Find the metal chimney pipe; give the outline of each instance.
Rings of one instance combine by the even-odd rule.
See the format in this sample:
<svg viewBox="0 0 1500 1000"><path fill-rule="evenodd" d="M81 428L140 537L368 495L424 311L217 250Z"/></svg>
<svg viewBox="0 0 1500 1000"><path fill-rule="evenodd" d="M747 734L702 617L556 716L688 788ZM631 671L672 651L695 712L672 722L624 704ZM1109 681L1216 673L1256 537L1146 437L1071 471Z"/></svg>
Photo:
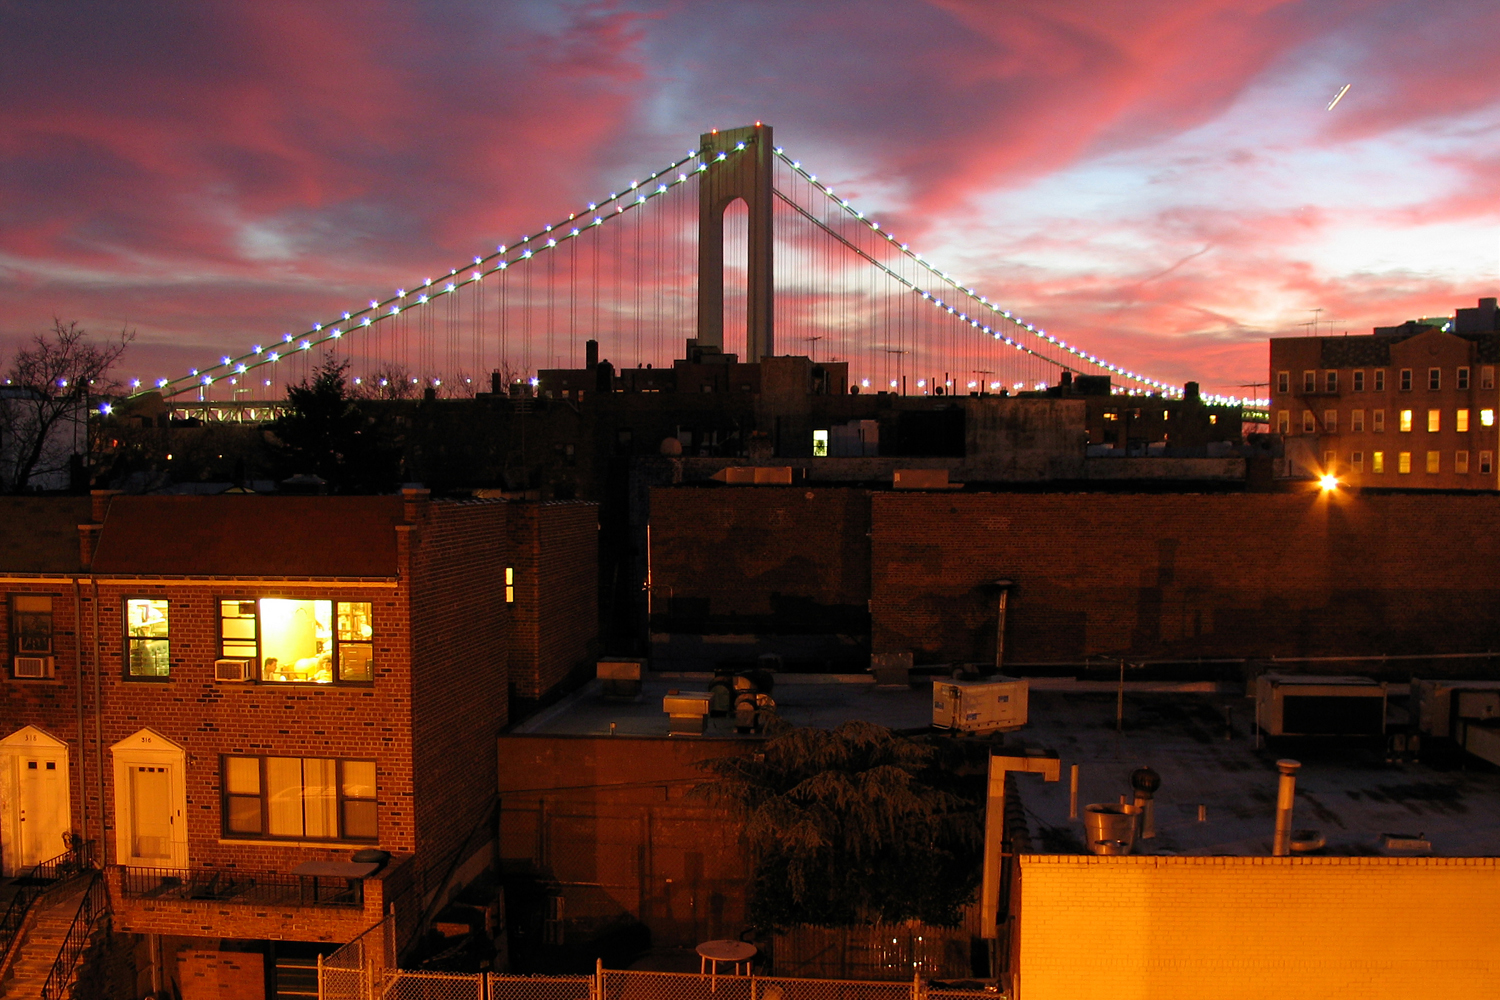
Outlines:
<svg viewBox="0 0 1500 1000"><path fill-rule="evenodd" d="M998 589L998 600L996 640L995 669L997 673L1003 673L1004 642L1008 595L1014 584L1012 580L1006 579L994 580L992 585Z"/></svg>
<svg viewBox="0 0 1500 1000"><path fill-rule="evenodd" d="M1292 822L1296 780L1295 774L1301 763L1290 759L1277 760L1277 766L1280 773L1275 831L1273 845L1273 856L1281 857L1289 855L1292 830Z"/></svg>

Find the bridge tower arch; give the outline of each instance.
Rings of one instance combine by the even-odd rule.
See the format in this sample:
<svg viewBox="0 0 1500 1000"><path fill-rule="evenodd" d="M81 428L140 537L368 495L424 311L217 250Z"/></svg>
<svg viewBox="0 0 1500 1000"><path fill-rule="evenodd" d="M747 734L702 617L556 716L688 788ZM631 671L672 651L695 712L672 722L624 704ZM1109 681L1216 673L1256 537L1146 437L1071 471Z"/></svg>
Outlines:
<svg viewBox="0 0 1500 1000"><path fill-rule="evenodd" d="M748 209L747 341L745 362L755 362L774 353L773 291L773 182L774 164L772 127L763 123L700 135L700 150L710 168L700 177L698 304L697 338L700 344L724 349L724 213L735 199L744 199ZM731 155L717 164L711 161L721 151ZM746 143L743 152L735 149L740 142Z"/></svg>

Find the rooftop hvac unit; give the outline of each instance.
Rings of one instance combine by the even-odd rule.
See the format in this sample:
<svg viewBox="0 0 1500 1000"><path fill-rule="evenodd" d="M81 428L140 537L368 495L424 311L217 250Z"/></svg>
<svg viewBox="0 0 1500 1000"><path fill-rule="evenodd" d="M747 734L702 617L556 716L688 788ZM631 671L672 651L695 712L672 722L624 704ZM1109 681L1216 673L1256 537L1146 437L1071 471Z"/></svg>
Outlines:
<svg viewBox="0 0 1500 1000"><path fill-rule="evenodd" d="M254 661L247 659L234 659L227 658L216 660L214 665L215 673L215 680L221 682L246 682L254 680Z"/></svg>
<svg viewBox="0 0 1500 1000"><path fill-rule="evenodd" d="M1267 674L1260 675L1256 683L1257 724L1263 733L1274 736L1293 735L1382 735L1385 731L1387 684L1363 677Z"/></svg>
<svg viewBox="0 0 1500 1000"><path fill-rule="evenodd" d="M1500 715L1500 680L1432 680L1413 678L1410 691L1415 705L1419 731L1426 736L1460 738L1456 720L1461 719L1481 720Z"/></svg>
<svg viewBox="0 0 1500 1000"><path fill-rule="evenodd" d="M619 699L635 699L641 692L645 660L633 658L605 657L596 661L596 676L601 682L601 689L604 697Z"/></svg>
<svg viewBox="0 0 1500 1000"><path fill-rule="evenodd" d="M706 730L706 722L710 707L710 694L706 692L688 692L672 691L664 698L663 709L669 716L669 734L674 735L702 735Z"/></svg>
<svg viewBox="0 0 1500 1000"><path fill-rule="evenodd" d="M54 677L54 658L50 656L19 656L14 659L14 676L19 679L48 679Z"/></svg>
<svg viewBox="0 0 1500 1000"><path fill-rule="evenodd" d="M937 728L976 733L1016 730L1024 726L1028 718L1029 684L1027 680L998 675L978 681L943 680L933 681L933 708L932 725Z"/></svg>

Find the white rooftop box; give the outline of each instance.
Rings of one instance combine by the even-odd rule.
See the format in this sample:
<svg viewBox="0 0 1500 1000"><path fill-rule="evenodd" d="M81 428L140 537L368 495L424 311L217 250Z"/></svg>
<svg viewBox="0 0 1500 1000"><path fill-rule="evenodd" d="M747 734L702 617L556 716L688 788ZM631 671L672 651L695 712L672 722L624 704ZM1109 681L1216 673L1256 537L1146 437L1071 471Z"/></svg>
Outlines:
<svg viewBox="0 0 1500 1000"><path fill-rule="evenodd" d="M1364 677L1301 675L1266 673L1258 678L1256 684L1257 723L1263 733L1274 736L1291 735L1382 735L1385 731L1387 684Z"/></svg>
<svg viewBox="0 0 1500 1000"><path fill-rule="evenodd" d="M982 680L937 680L933 682L933 710L932 725L936 728L978 733L1019 729L1025 725L1028 717L1029 685L1027 680L996 675Z"/></svg>

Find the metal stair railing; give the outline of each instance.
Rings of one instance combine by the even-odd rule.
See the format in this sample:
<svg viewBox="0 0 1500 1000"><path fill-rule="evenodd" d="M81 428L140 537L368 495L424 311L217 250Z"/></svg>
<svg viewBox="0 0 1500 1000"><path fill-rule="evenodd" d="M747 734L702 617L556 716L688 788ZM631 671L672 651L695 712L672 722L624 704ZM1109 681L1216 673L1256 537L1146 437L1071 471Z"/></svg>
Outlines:
<svg viewBox="0 0 1500 1000"><path fill-rule="evenodd" d="M100 872L95 871L92 875L48 977L40 993L41 1000L62 1000L69 995L74 973L83 952L87 947L97 924L108 917L109 907L107 887Z"/></svg>
<svg viewBox="0 0 1500 1000"><path fill-rule="evenodd" d="M18 889L9 906L0 918L0 977L4 974L13 957L13 953L28 914L36 899L55 885L74 876L93 869L91 842L76 842L64 853L35 865L17 879Z"/></svg>

